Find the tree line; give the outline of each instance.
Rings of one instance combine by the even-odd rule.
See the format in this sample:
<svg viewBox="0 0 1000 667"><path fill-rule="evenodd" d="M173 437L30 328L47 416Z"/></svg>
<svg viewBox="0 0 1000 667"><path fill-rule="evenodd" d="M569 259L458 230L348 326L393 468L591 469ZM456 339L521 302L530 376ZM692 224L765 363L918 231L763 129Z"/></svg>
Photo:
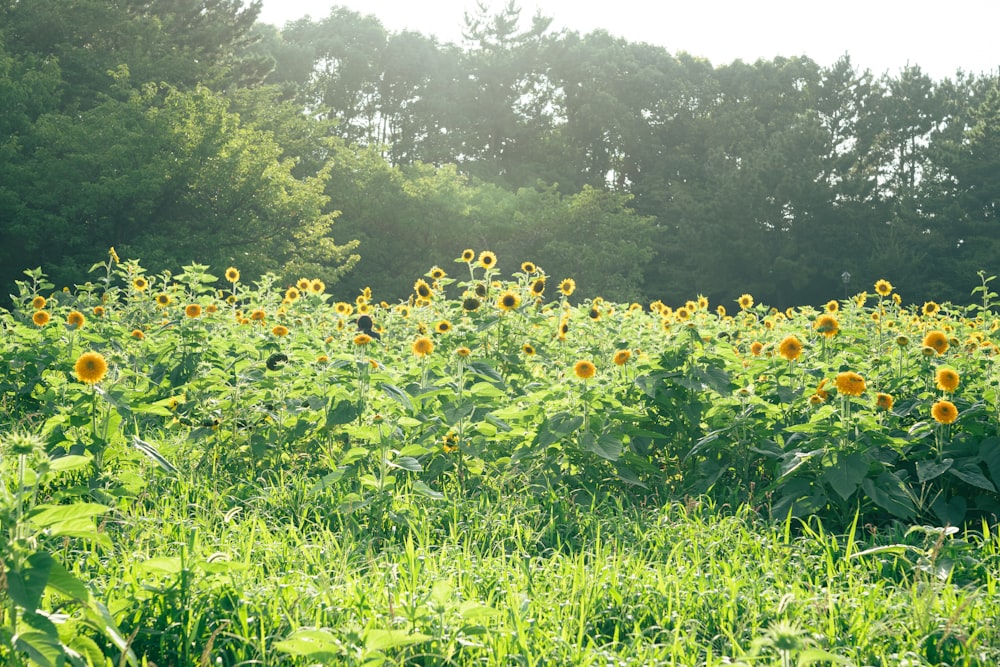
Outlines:
<svg viewBox="0 0 1000 667"><path fill-rule="evenodd" d="M248 276L272 270L288 281L314 275L348 296L369 285L380 300L406 299L416 278L471 247L497 252L504 270L530 259L556 278L573 276L584 296L680 302L699 294L726 305L745 291L774 306L820 302L870 288L877 278L888 278L908 300L968 301L979 270L995 272L1000 249L1000 85L997 74L961 72L936 82L915 65L880 75L854 66L848 55L826 68L804 56L714 65L703 58L597 32L552 31L544 16L525 17L513 1L495 11L481 5L467 14L462 44L441 43L420 33L387 31L378 19L335 6L324 19L304 19L279 27L258 22L259 3L236 0L0 0L0 278L8 285L23 269L43 265L58 284L86 281L88 268L112 246L156 270L197 261L217 267L236 265Z"/></svg>

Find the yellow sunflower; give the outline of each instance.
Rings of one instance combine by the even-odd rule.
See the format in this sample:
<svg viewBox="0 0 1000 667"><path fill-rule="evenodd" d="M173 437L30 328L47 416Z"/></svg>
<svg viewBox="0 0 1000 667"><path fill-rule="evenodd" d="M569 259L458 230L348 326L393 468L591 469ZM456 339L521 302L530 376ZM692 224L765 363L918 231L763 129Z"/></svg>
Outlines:
<svg viewBox="0 0 1000 667"><path fill-rule="evenodd" d="M562 280L559 286L559 290L564 296L568 296L572 295L576 288L575 280L571 278L567 278Z"/></svg>
<svg viewBox="0 0 1000 667"><path fill-rule="evenodd" d="M521 263L521 269L523 273L530 274L534 273L538 270L535 264L529 261Z"/></svg>
<svg viewBox="0 0 1000 667"><path fill-rule="evenodd" d="M40 310L45 308L47 304L47 299L43 296L39 295L32 298L32 305L35 310Z"/></svg>
<svg viewBox="0 0 1000 667"><path fill-rule="evenodd" d="M432 340L426 336L422 336L415 340L412 345L412 351L416 356L425 357L432 353L434 349L434 344Z"/></svg>
<svg viewBox="0 0 1000 667"><path fill-rule="evenodd" d="M530 356L535 355L536 351L534 347L529 343L526 343L522 346L522 350L525 355Z"/></svg>
<svg viewBox="0 0 1000 667"><path fill-rule="evenodd" d="M933 301L928 301L923 304L922 309L922 313L927 316L934 315L940 312L940 305Z"/></svg>
<svg viewBox="0 0 1000 667"><path fill-rule="evenodd" d="M623 366L628 363L631 357L631 351L627 349L623 349L616 351L613 357L613 363L619 366Z"/></svg>
<svg viewBox="0 0 1000 667"><path fill-rule="evenodd" d="M738 298L737 302L741 309L742 310L747 310L753 307L754 301L752 295L745 293Z"/></svg>
<svg viewBox="0 0 1000 667"><path fill-rule="evenodd" d="M858 373L851 371L845 371L838 374L835 379L838 392L843 395L850 396L860 396L866 389L866 384L864 378Z"/></svg>
<svg viewBox="0 0 1000 667"><path fill-rule="evenodd" d="M497 261L496 255L490 251L482 251L479 256L478 261L481 266L486 269L492 268L496 265Z"/></svg>
<svg viewBox="0 0 1000 667"><path fill-rule="evenodd" d="M373 337L365 333L359 333L354 337L353 341L355 345L360 346L365 346L369 344L374 340Z"/></svg>
<svg viewBox="0 0 1000 667"><path fill-rule="evenodd" d="M936 370L935 379L935 383L938 389L945 392L954 392L960 384L960 376L955 370L948 368L940 368Z"/></svg>
<svg viewBox="0 0 1000 667"><path fill-rule="evenodd" d="M939 355L945 354L949 347L949 338L943 331L937 330L931 330L923 338L922 346L931 348Z"/></svg>
<svg viewBox="0 0 1000 667"><path fill-rule="evenodd" d="M225 278L228 282L233 283L237 283L240 279L240 274L239 270L234 267L228 267L225 273Z"/></svg>
<svg viewBox="0 0 1000 667"><path fill-rule="evenodd" d="M418 279L414 285L414 290L418 297L425 299L431 299L433 292L427 282L422 279Z"/></svg>
<svg viewBox="0 0 1000 667"><path fill-rule="evenodd" d="M435 331L438 333L449 333L452 329L452 324L447 320L442 320L437 322L435 326Z"/></svg>
<svg viewBox="0 0 1000 667"><path fill-rule="evenodd" d="M283 337L289 335L289 329L282 325L277 325L272 328L272 334L278 337Z"/></svg>
<svg viewBox="0 0 1000 667"><path fill-rule="evenodd" d="M461 261L468 263L472 263L475 258L475 251L472 249L464 249L461 255Z"/></svg>
<svg viewBox="0 0 1000 667"><path fill-rule="evenodd" d="M430 277L435 280L439 280L443 278L447 275L445 271L439 267L433 266L429 272Z"/></svg>
<svg viewBox="0 0 1000 667"><path fill-rule="evenodd" d="M889 394L880 392L876 394L876 410L888 412L892 410L894 403L894 398Z"/></svg>
<svg viewBox="0 0 1000 667"><path fill-rule="evenodd" d="M108 370L107 362L102 354L95 352L86 352L79 357L76 362L74 368L77 379L82 382L92 385L99 383L105 376Z"/></svg>
<svg viewBox="0 0 1000 667"><path fill-rule="evenodd" d="M143 277L140 276L133 279L132 284L137 291L142 292L146 290L149 286L148 281Z"/></svg>
<svg viewBox="0 0 1000 667"><path fill-rule="evenodd" d="M939 400L932 406L931 413L934 419L941 424L950 424L957 420L958 414L957 408L952 402L945 400Z"/></svg>
<svg viewBox="0 0 1000 667"><path fill-rule="evenodd" d="M829 313L835 313L839 312L840 306L838 301L834 300L829 300L825 305L825 310Z"/></svg>
<svg viewBox="0 0 1000 667"><path fill-rule="evenodd" d="M874 288L877 294L884 297L890 295L894 289L890 282L884 279L880 279L875 283Z"/></svg>
<svg viewBox="0 0 1000 667"><path fill-rule="evenodd" d="M816 320L813 327L820 333L826 337L834 337L839 331L839 323L836 317L832 314L828 314L820 315Z"/></svg>
<svg viewBox="0 0 1000 667"><path fill-rule="evenodd" d="M172 301L171 296L165 293L159 293L155 298L157 305L161 307L165 307L169 305Z"/></svg>
<svg viewBox="0 0 1000 667"><path fill-rule="evenodd" d="M471 349L465 346L461 346L454 351L458 356L462 358L466 358L471 355Z"/></svg>
<svg viewBox="0 0 1000 667"><path fill-rule="evenodd" d="M38 310L32 315L32 320L35 325L39 327L42 327L48 324L50 320L50 315L47 311L43 310Z"/></svg>
<svg viewBox="0 0 1000 667"><path fill-rule="evenodd" d="M317 278L310 281L309 291L314 294L322 294L325 290L325 283L321 279Z"/></svg>
<svg viewBox="0 0 1000 667"><path fill-rule="evenodd" d="M510 290L508 290L501 294L497 302L498 307L503 311L508 312L517 309L521 302L521 298L517 293Z"/></svg>
<svg viewBox="0 0 1000 667"><path fill-rule="evenodd" d="M585 380L593 377L596 372L596 367L590 360L579 360L574 365L574 372L577 377Z"/></svg>
<svg viewBox="0 0 1000 667"><path fill-rule="evenodd" d="M79 311L73 310L67 316L67 324L76 329L80 329L84 326L86 319L84 315Z"/></svg>
<svg viewBox="0 0 1000 667"><path fill-rule="evenodd" d="M202 314L202 307L198 304L188 304L185 308L185 315L189 318L199 318Z"/></svg>
<svg viewBox="0 0 1000 667"><path fill-rule="evenodd" d="M799 339L794 335L787 335L779 344L778 350L781 357L789 361L794 361L799 358L803 349L803 345Z"/></svg>

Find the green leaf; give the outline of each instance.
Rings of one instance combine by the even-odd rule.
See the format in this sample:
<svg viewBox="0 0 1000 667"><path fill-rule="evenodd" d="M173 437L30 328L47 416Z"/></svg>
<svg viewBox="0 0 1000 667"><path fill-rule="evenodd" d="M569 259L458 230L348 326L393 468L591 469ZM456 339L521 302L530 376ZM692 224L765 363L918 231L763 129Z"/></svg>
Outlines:
<svg viewBox="0 0 1000 667"><path fill-rule="evenodd" d="M46 586L54 561L49 553L42 551L38 551L31 554L19 568L10 570L7 574L7 594L13 602L21 607L27 612L32 612L37 609Z"/></svg>
<svg viewBox="0 0 1000 667"><path fill-rule="evenodd" d="M53 635L35 630L16 634L13 643L14 649L27 655L32 662L40 667L61 667L65 654L57 633Z"/></svg>
<svg viewBox="0 0 1000 667"><path fill-rule="evenodd" d="M312 660L332 661L342 657L342 650L336 639L329 631L321 629L297 629L289 637L274 644L275 649L288 654L308 658Z"/></svg>
<svg viewBox="0 0 1000 667"><path fill-rule="evenodd" d="M958 462L947 471L952 475L971 485L993 492L997 490L993 484L983 473L979 465L978 456L971 459L966 459Z"/></svg>
<svg viewBox="0 0 1000 667"><path fill-rule="evenodd" d="M407 411L412 412L413 410L413 405L409 395L399 388L394 385L386 383L380 383L379 388L387 395L401 404Z"/></svg>
<svg viewBox="0 0 1000 667"><path fill-rule="evenodd" d="M952 466L954 459L950 458L946 458L939 461L928 460L922 461L918 461L915 466L918 480L921 483L932 480L945 473Z"/></svg>
<svg viewBox="0 0 1000 667"><path fill-rule="evenodd" d="M598 437L589 432L584 432L580 438L580 447L586 451L592 452L607 460L614 461L618 459L621 454L623 446L622 442L617 438L608 434L604 434Z"/></svg>
<svg viewBox="0 0 1000 667"><path fill-rule="evenodd" d="M417 632L411 633L403 630L389 629L372 629L365 635L365 646L368 651L384 651L427 641L434 639L429 635Z"/></svg>
<svg viewBox="0 0 1000 667"><path fill-rule="evenodd" d="M133 435L133 445L140 451L157 464L164 471L170 473L175 473L179 470L159 453L155 446L139 438L138 435Z"/></svg>
<svg viewBox="0 0 1000 667"><path fill-rule="evenodd" d="M905 491L899 479L889 472L883 472L877 479L867 478L862 482L862 487L867 495L880 507L891 513L895 518L910 519L915 516L915 508L912 500Z"/></svg>
<svg viewBox="0 0 1000 667"><path fill-rule="evenodd" d="M425 482L418 480L413 483L412 488L413 492L426 497L439 500L445 498L444 494L431 488Z"/></svg>
<svg viewBox="0 0 1000 667"><path fill-rule="evenodd" d="M350 401L340 401L333 405L326 413L326 426L332 426L350 423L358 417L361 409L359 405Z"/></svg>
<svg viewBox="0 0 1000 667"><path fill-rule="evenodd" d="M41 528L53 526L57 524L100 515L111 509L103 504L78 502L64 505L51 505L45 504L36 506L28 516L32 523Z"/></svg>
<svg viewBox="0 0 1000 667"><path fill-rule="evenodd" d="M82 608L83 612L89 623L93 626L112 642L123 654L128 663L134 667L138 664L135 654L129 646L129 642L123 637L105 605L91 596L87 605Z"/></svg>
<svg viewBox="0 0 1000 667"><path fill-rule="evenodd" d="M90 464L92 457L84 455L68 455L56 458L50 460L49 469L53 472L63 472L80 469Z"/></svg>
<svg viewBox="0 0 1000 667"><path fill-rule="evenodd" d="M82 582L67 570L62 565L58 560L52 560L47 582L47 587L61 595L68 598L80 601L85 601L89 599L89 592L84 583Z"/></svg>
<svg viewBox="0 0 1000 667"><path fill-rule="evenodd" d="M539 429L536 439L536 444L542 448L559 441L577 430L583 423L583 417L564 412L559 412L544 420Z"/></svg>
<svg viewBox="0 0 1000 667"><path fill-rule="evenodd" d="M868 466L862 454L856 452L846 456L838 455L838 460L834 465L826 467L823 472L823 478L843 500L848 500L859 488L868 471Z"/></svg>
<svg viewBox="0 0 1000 667"><path fill-rule="evenodd" d="M393 468L406 470L412 472L420 472L423 470L422 466L418 460L410 456L400 456L393 460L387 460L386 463L389 467Z"/></svg>

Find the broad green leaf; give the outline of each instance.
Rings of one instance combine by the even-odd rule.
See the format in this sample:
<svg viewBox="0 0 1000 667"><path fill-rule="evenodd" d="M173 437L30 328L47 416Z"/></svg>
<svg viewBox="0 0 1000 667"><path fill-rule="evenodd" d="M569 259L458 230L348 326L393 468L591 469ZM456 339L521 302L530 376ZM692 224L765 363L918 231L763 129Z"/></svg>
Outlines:
<svg viewBox="0 0 1000 667"><path fill-rule="evenodd" d="M623 446L622 442L617 438L608 434L604 434L598 437L589 432L584 432L580 438L580 445L582 449L595 453L605 459L613 461L617 460L621 454Z"/></svg>
<svg viewBox="0 0 1000 667"><path fill-rule="evenodd" d="M314 660L332 661L342 657L342 650L336 639L329 631L322 629L297 629L288 638L276 642L274 646L277 650L291 655L304 657Z"/></svg>
<svg viewBox="0 0 1000 667"><path fill-rule="evenodd" d="M28 556L20 567L7 571L7 594L13 602L21 607L27 612L32 612L37 609L46 586L54 561L51 555L44 551L37 551Z"/></svg>
<svg viewBox="0 0 1000 667"><path fill-rule="evenodd" d="M80 455L68 455L56 458L50 460L49 467L50 471L55 472L62 472L80 469L89 465L92 460L92 456Z"/></svg>
<svg viewBox="0 0 1000 667"><path fill-rule="evenodd" d="M422 466L418 460L410 456L400 456L393 460L387 460L386 462L389 467L393 468L406 470L412 472L420 472L423 470Z"/></svg>
<svg viewBox="0 0 1000 667"><path fill-rule="evenodd" d="M394 385L387 383L380 383L379 387L384 393L398 402L409 412L413 412L413 405L409 395L399 388Z"/></svg>
<svg viewBox="0 0 1000 667"><path fill-rule="evenodd" d="M354 402L348 401L339 401L328 410L326 414L326 426L333 426L351 423L357 419L360 413L360 406Z"/></svg>
<svg viewBox="0 0 1000 667"><path fill-rule="evenodd" d="M413 492L423 496L438 500L445 498L444 494L431 488L424 482L420 480L417 480L413 483L412 488Z"/></svg>
<svg viewBox="0 0 1000 667"><path fill-rule="evenodd" d="M111 510L105 505L94 503L78 502L64 505L38 505L28 516L32 523L39 527L44 528L60 523L99 515Z"/></svg>
<svg viewBox="0 0 1000 667"><path fill-rule="evenodd" d="M915 465L918 481L922 483L935 479L946 472L952 465L955 459L946 458L939 461L931 460L917 461Z"/></svg>
<svg viewBox="0 0 1000 667"><path fill-rule="evenodd" d="M62 566L58 560L52 560L47 582L47 587L61 595L68 598L81 601L86 601L89 597L89 592L84 583L82 582Z"/></svg>
<svg viewBox="0 0 1000 667"><path fill-rule="evenodd" d="M159 466L164 471L170 473L174 473L178 472L177 468L161 455L154 445L141 439L138 435L133 435L133 445Z"/></svg>
<svg viewBox="0 0 1000 667"><path fill-rule="evenodd" d="M862 454L856 452L846 456L838 455L836 464L823 468L823 478L843 500L848 500L859 488L868 471L868 466Z"/></svg>
<svg viewBox="0 0 1000 667"><path fill-rule="evenodd" d="M959 461L947 471L948 473L971 485L993 492L997 490L993 484L983 473L978 461L978 457L971 460Z"/></svg>
<svg viewBox="0 0 1000 667"><path fill-rule="evenodd" d="M16 635L13 641L13 647L16 651L23 652L37 667L62 667L65 654L57 633L53 635L36 630L31 630Z"/></svg>
<svg viewBox="0 0 1000 667"><path fill-rule="evenodd" d="M384 651L427 641L433 639L432 636L417 632L408 632L403 630L389 629L372 629L365 635L365 646L368 651Z"/></svg>

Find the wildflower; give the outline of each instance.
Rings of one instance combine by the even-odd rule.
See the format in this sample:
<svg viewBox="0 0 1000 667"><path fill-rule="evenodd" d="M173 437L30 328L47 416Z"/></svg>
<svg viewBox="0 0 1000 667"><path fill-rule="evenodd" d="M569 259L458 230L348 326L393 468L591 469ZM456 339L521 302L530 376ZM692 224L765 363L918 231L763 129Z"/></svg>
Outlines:
<svg viewBox="0 0 1000 667"><path fill-rule="evenodd" d="M630 359L632 354L630 350L626 349L621 349L616 352L613 357L613 363L619 366L624 366Z"/></svg>
<svg viewBox="0 0 1000 667"><path fill-rule="evenodd" d="M282 325L277 325L272 328L271 332L274 336L281 337L287 336L289 333L289 329Z"/></svg>
<svg viewBox="0 0 1000 667"><path fill-rule="evenodd" d="M483 268L488 269L494 267L497 261L496 255L490 251L484 251L480 253L480 254L478 259L479 263Z"/></svg>
<svg viewBox="0 0 1000 667"><path fill-rule="evenodd" d="M189 318L196 318L200 317L202 313L202 307L198 304L188 304L185 308L185 315Z"/></svg>
<svg viewBox="0 0 1000 667"><path fill-rule="evenodd" d="M32 320L35 325L39 327L42 327L48 324L50 320L50 315L47 311L43 310L38 310L32 315Z"/></svg>
<svg viewBox="0 0 1000 667"><path fill-rule="evenodd" d="M99 383L106 375L108 368L105 358L100 353L94 352L86 352L79 357L76 362L74 368L77 379L82 382L92 385Z"/></svg>
<svg viewBox="0 0 1000 667"><path fill-rule="evenodd" d="M857 373L850 371L846 371L838 374L835 379L838 392L843 395L850 396L860 396L866 389L866 384L864 378Z"/></svg>
<svg viewBox="0 0 1000 667"><path fill-rule="evenodd" d="M801 341L795 335L787 335L780 343L778 349L780 356L789 361L795 361L801 355L803 348Z"/></svg>
<svg viewBox="0 0 1000 667"><path fill-rule="evenodd" d="M240 280L240 272L234 267L230 267L226 269L225 275L225 279L229 282L234 284Z"/></svg>
<svg viewBox="0 0 1000 667"><path fill-rule="evenodd" d="M472 263L475 258L475 251L471 249L464 249L461 255L461 260L467 263Z"/></svg>
<svg viewBox="0 0 1000 667"><path fill-rule="evenodd" d="M433 352L434 348L434 344L432 340L426 336L422 336L415 340L412 345L412 351L416 356L425 357Z"/></svg>
<svg viewBox="0 0 1000 667"><path fill-rule="evenodd" d="M894 402L894 398L889 394L880 392L876 394L876 410L888 412L892 410Z"/></svg>
<svg viewBox="0 0 1000 667"><path fill-rule="evenodd" d="M521 300L520 296L511 290L506 290L499 298L497 304L500 309L504 311L511 311L519 307Z"/></svg>
<svg viewBox="0 0 1000 667"><path fill-rule="evenodd" d="M876 282L874 286L876 293L883 297L888 296L893 292L893 286L887 280L881 279Z"/></svg>
<svg viewBox="0 0 1000 667"><path fill-rule="evenodd" d="M815 322L814 327L821 334L829 338L835 336L839 331L839 323L836 317L831 314L825 314L818 317Z"/></svg>
<svg viewBox="0 0 1000 667"><path fill-rule="evenodd" d="M452 324L447 320L442 320L437 322L435 326L435 331L438 333L449 333L452 329Z"/></svg>
<svg viewBox="0 0 1000 667"><path fill-rule="evenodd" d="M414 285L414 290L418 297L425 299L431 299L433 292L428 284L422 279L418 279Z"/></svg>
<svg viewBox="0 0 1000 667"><path fill-rule="evenodd" d="M148 282L143 276L139 276L134 278L132 282L133 288L140 292L145 291L149 286Z"/></svg>
<svg viewBox="0 0 1000 667"><path fill-rule="evenodd" d="M47 299L43 296L39 295L34 297L32 301L32 305L35 310L40 310L45 308L47 304Z"/></svg>
<svg viewBox="0 0 1000 667"><path fill-rule="evenodd" d="M323 354L318 356L317 357L316 359L317 363L326 363L330 360L329 359L328 355Z"/></svg>
<svg viewBox="0 0 1000 667"><path fill-rule="evenodd" d="M948 337L944 332L937 330L932 330L925 335L922 343L924 347L928 347L933 348L938 355L942 355L949 349L949 341Z"/></svg>
<svg viewBox="0 0 1000 667"><path fill-rule="evenodd" d="M593 377L596 372L596 368L594 364L587 360L580 360L575 363L574 368L574 372L577 377L585 380Z"/></svg>
<svg viewBox="0 0 1000 667"><path fill-rule="evenodd" d="M576 288L575 280L571 278L566 278L561 281L559 286L559 290L563 296L568 296L572 295Z"/></svg>
<svg viewBox="0 0 1000 667"><path fill-rule="evenodd" d="M954 392L960 384L960 376L955 370L948 368L940 368L936 371L935 378L935 383L938 389L945 392Z"/></svg>
<svg viewBox="0 0 1000 667"><path fill-rule="evenodd" d="M81 312L74 310L67 315L67 324L76 329L82 329L86 320L84 316Z"/></svg>
<svg viewBox="0 0 1000 667"><path fill-rule="evenodd" d="M740 306L741 310L747 310L753 307L754 301L753 297L749 294L742 294L737 300L738 305Z"/></svg>
<svg viewBox="0 0 1000 667"><path fill-rule="evenodd" d="M957 420L958 414L956 406L951 402L947 400L939 400L932 406L931 413L934 419L941 424L950 424Z"/></svg>

